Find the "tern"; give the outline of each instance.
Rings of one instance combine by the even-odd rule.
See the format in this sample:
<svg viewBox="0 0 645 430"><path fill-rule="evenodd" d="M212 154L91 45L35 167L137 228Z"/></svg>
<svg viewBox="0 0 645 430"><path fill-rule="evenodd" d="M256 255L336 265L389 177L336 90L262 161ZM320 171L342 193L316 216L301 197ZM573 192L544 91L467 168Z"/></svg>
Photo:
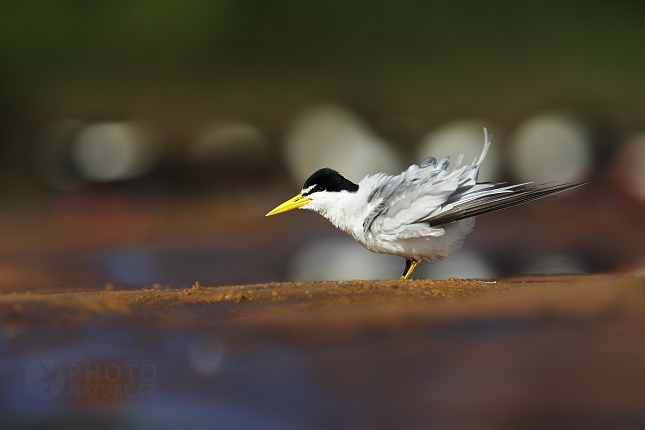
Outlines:
<svg viewBox="0 0 645 430"><path fill-rule="evenodd" d="M349 234L364 247L374 253L397 255L406 259L406 265L400 280L407 279L420 261L437 262L455 253L462 245L466 236L474 228L475 216L507 208L555 194L587 183L553 185L526 183L507 186L503 183L477 183L479 170L491 143L485 128L484 145L481 155L473 161L473 165L461 165L463 154L453 165L449 164L450 156L439 160L429 156L419 165L413 165L399 175L393 176L382 173L366 176L357 184L352 182L333 169L323 168L315 172L306 180L300 193L265 215L270 216L297 208L313 210L328 219L333 225Z"/></svg>

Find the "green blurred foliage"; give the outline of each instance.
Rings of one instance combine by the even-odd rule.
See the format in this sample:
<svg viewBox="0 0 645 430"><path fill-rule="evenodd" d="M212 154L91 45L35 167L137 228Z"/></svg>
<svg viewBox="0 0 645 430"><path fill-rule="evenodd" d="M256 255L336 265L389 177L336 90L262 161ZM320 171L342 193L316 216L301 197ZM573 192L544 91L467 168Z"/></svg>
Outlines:
<svg viewBox="0 0 645 430"><path fill-rule="evenodd" d="M0 2L0 59L15 79L46 79L46 75L91 72L102 74L141 69L198 72L217 67L230 68L256 66L321 67L331 69L358 67L378 74L377 67L402 68L412 64L449 69L469 64L473 68L494 66L495 62L530 65L546 62L578 68L625 69L645 66L641 47L645 40L644 5L637 2L603 2L567 1L515 2L506 0L485 2L467 1L446 2L390 1L357 2L336 0L322 2L236 0L118 0L103 2L75 0L37 0Z"/></svg>
<svg viewBox="0 0 645 430"><path fill-rule="evenodd" d="M227 30L229 19L226 9L231 3L224 1L193 0L187 1L158 1L146 0L99 2L42 0L30 2L3 2L0 6L0 55L7 66L18 75L33 78L43 77L51 73L60 74L102 70L110 71L140 67L179 64L203 53L209 41L218 41Z"/></svg>

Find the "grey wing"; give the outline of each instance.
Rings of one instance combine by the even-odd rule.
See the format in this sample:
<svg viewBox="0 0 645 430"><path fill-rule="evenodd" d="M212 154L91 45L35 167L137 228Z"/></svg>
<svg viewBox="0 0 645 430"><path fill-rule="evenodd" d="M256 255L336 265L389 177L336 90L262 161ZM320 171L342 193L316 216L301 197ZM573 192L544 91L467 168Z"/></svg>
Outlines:
<svg viewBox="0 0 645 430"><path fill-rule="evenodd" d="M460 160L448 169L448 159L443 159L433 168L424 168L414 165L397 177L381 177L377 179L381 182L368 197L368 204L371 208L364 220L363 229L365 234L373 234L386 235L396 238L406 238L430 234L427 226L422 226L415 222L436 215L445 205L450 203L454 195L463 195L474 189L480 190L475 181L478 166L465 166L458 168ZM486 185L481 187L490 187Z"/></svg>
<svg viewBox="0 0 645 430"><path fill-rule="evenodd" d="M551 184L534 185L530 183L507 186L501 184L477 183L478 172L490 145L486 131L485 143L481 156L470 165L460 166L461 156L454 165L449 167L449 157L437 161L430 156L419 166L414 165L397 177L376 176L370 178L379 183L368 198L369 211L363 223L364 234L376 234L398 239L443 234L442 226L463 219L503 209L545 197L588 183L555 185Z"/></svg>
<svg viewBox="0 0 645 430"><path fill-rule="evenodd" d="M460 166L463 156L460 156L454 165L449 166L449 157L439 160L430 157L423 161L420 166L413 165L400 175L393 177L384 175L365 178L366 182L373 181L378 184L369 196L367 201L369 210L364 220L363 229L365 234L376 234L400 239L444 233L441 228L433 229L428 224L422 225L418 221L431 218L446 209L446 205L452 206L453 202L462 200L467 196L472 199L484 190L494 187L493 185L476 183L479 169L490 145L487 132L485 130L485 143L480 157L474 160L472 165ZM491 193L507 192L503 190L491 191Z"/></svg>

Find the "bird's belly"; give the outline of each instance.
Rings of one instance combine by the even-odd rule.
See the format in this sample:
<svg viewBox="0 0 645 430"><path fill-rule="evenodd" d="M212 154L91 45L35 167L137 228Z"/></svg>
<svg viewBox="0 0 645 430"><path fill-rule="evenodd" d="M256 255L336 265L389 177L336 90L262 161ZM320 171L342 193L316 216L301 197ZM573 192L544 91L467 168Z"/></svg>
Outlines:
<svg viewBox="0 0 645 430"><path fill-rule="evenodd" d="M418 261L435 262L444 259L458 251L461 247L467 234L471 231L474 225L474 218L464 219L444 226L444 234L440 236L427 236L399 239L390 239L385 237L371 236L362 240L357 239L365 248L375 253L395 255L403 257L407 259L414 259Z"/></svg>

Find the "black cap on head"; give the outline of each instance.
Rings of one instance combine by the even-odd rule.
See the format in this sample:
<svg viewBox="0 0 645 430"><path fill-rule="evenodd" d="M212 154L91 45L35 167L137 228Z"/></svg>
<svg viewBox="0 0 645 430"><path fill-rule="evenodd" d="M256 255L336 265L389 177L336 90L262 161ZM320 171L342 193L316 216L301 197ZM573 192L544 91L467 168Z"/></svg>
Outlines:
<svg viewBox="0 0 645 430"><path fill-rule="evenodd" d="M306 189L313 186L309 191L302 195L306 196L319 191L338 192L343 191L354 192L358 191L359 187L358 185L345 178L336 171L329 168L323 168L312 174L305 182L303 189Z"/></svg>

